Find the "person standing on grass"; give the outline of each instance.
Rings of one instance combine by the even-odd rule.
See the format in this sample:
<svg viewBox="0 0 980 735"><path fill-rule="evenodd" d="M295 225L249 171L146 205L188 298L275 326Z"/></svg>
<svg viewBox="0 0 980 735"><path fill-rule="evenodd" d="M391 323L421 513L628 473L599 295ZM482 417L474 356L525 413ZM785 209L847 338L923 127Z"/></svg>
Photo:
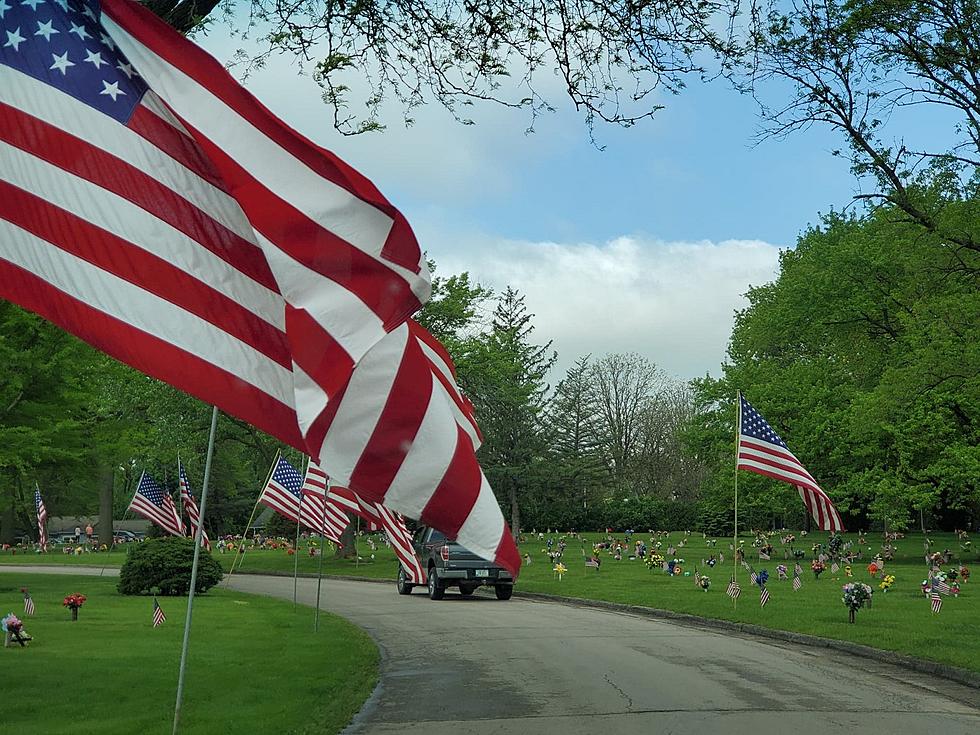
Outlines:
<svg viewBox="0 0 980 735"><path fill-rule="evenodd" d="M82 530L80 526L76 526L74 534L75 534L75 542L78 543L81 541L81 536Z"/></svg>
<svg viewBox="0 0 980 735"><path fill-rule="evenodd" d="M87 540L91 540L94 535L94 530L90 522L85 529Z"/></svg>

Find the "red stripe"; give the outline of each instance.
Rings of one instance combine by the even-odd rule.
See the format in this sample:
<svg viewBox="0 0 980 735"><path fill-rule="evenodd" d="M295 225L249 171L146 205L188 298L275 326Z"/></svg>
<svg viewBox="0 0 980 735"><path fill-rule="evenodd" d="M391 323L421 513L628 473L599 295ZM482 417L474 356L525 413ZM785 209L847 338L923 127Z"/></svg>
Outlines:
<svg viewBox="0 0 980 735"><path fill-rule="evenodd" d="M350 244L266 188L221 149L187 124L202 149L217 166L226 180L233 183L232 194L241 205L255 229L296 261L351 291L381 319L387 332L399 325L420 307L421 303L404 279L384 264Z"/></svg>
<svg viewBox="0 0 980 735"><path fill-rule="evenodd" d="M392 218L393 225L382 255L387 259L416 273L420 272L420 248L404 217L387 201L370 181L330 152L321 148L283 123L237 82L218 61L179 34L152 13L131 2L120 0L106 0L101 4L104 11L148 48L201 85L263 134L324 178L347 190ZM226 181L237 180L223 171Z"/></svg>
<svg viewBox="0 0 980 735"><path fill-rule="evenodd" d="M746 448L757 451L763 452L772 456L784 459L792 463L802 466L798 458L790 452L776 445L749 437L740 434L739 448Z"/></svg>
<svg viewBox="0 0 980 735"><path fill-rule="evenodd" d="M737 468L763 475L795 485L801 485L805 487L812 487L807 479L796 474L791 475L787 475L788 470L782 465L755 457L750 458L739 455ZM749 460L784 470L780 473L769 471L742 463L742 460ZM814 483L813 488L820 489Z"/></svg>
<svg viewBox="0 0 980 735"><path fill-rule="evenodd" d="M278 287L260 248L236 234L206 214L191 202L126 161L40 120L0 102L0 139L53 165L116 194L138 206L186 235L256 282L277 293Z"/></svg>
<svg viewBox="0 0 980 735"><path fill-rule="evenodd" d="M292 360L323 390L329 400L343 388L354 367L354 362L346 350L318 323L304 310L294 308L286 303L285 316L285 326L289 339Z"/></svg>
<svg viewBox="0 0 980 735"><path fill-rule="evenodd" d="M474 454L470 440L461 427L457 427L457 440L454 455L445 474L423 510L421 517L424 522L441 530L451 539L455 539L459 530L469 515L477 499L482 483L482 472Z"/></svg>
<svg viewBox="0 0 980 735"><path fill-rule="evenodd" d="M0 181L0 218L5 220L49 243L186 310L205 320L289 370L292 366L285 335L273 326L221 293L168 262L82 219L6 182Z"/></svg>
<svg viewBox="0 0 980 735"><path fill-rule="evenodd" d="M0 258L0 295L45 318L113 357L153 377L161 380L255 426L259 429L302 451L304 447L293 409L270 396L254 386L200 358L104 313L64 293L42 279Z"/></svg>
<svg viewBox="0 0 980 735"><path fill-rule="evenodd" d="M146 107L145 100L143 104L137 105L127 125L128 128L172 158L179 164L220 190L225 191L225 186L216 170L203 154L193 139ZM167 106L158 97L160 105ZM155 95L151 90L148 95Z"/></svg>
<svg viewBox="0 0 980 735"><path fill-rule="evenodd" d="M421 424L432 396L432 382L431 371L418 343L408 335L395 378L389 391L386 402L372 434L351 474L350 486L357 492L362 488L370 488L382 494L389 487L409 450Z"/></svg>

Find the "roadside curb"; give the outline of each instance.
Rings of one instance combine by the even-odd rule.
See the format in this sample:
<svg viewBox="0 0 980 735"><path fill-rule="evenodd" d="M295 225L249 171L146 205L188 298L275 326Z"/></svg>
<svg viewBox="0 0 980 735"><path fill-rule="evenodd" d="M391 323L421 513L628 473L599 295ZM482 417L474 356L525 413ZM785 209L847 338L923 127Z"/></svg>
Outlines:
<svg viewBox="0 0 980 735"><path fill-rule="evenodd" d="M578 607L588 607L666 620L688 626L740 632L748 635L768 638L810 647L825 648L868 658L954 681L972 688L980 689L980 673L961 668L855 643L794 632L768 628L748 623L740 623L649 607L523 591L515 589L514 596L523 599L563 603Z"/></svg>

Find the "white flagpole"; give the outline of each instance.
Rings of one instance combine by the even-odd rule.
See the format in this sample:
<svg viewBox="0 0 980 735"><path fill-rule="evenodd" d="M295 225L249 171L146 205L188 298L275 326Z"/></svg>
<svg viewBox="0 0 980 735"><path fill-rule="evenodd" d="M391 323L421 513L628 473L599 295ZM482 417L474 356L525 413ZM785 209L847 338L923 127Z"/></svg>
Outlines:
<svg viewBox="0 0 980 735"><path fill-rule="evenodd" d="M734 525L733 548L733 579L737 581L738 559L739 553L738 536L738 457L741 423L741 400L740 391L737 391L737 413L735 429L735 455L736 461L734 486L735 490L734 505ZM737 598L733 598L733 603L737 608Z"/></svg>
<svg viewBox="0 0 980 735"><path fill-rule="evenodd" d="M304 493L302 484L299 491L299 499L294 546L294 591L293 600L295 609L297 603L298 560L299 558L298 544L300 532L301 515ZM303 475L304 485L306 474L309 465L307 460L306 468Z"/></svg>
<svg viewBox="0 0 980 735"><path fill-rule="evenodd" d="M177 735L181 710L189 640L196 583L207 498L218 416L218 409L214 405L212 413L209 438L199 510L199 523L195 536L194 554L191 575L180 663L172 733Z"/></svg>
<svg viewBox="0 0 980 735"><path fill-rule="evenodd" d="M326 521L326 504L330 489L330 480L326 477L324 492L324 496L322 526L320 536L320 556L318 564L318 574L316 600L314 628L315 632L318 632L318 628L320 609L322 575L323 557L325 553L325 549L326 539L325 535Z"/></svg>

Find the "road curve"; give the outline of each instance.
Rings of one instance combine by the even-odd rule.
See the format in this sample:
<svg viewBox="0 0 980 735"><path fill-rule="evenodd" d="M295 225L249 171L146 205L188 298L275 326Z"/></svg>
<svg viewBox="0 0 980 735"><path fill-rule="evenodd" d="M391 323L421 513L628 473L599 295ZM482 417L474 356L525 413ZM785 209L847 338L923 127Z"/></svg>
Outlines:
<svg viewBox="0 0 980 735"><path fill-rule="evenodd" d="M542 602L480 598L464 599L450 591L442 602L432 602L419 592L408 597L397 596L394 586L324 579L321 607L356 622L373 636L383 650L380 686L346 732L350 735L381 735L390 733L562 735L698 733L823 735L854 732L911 735L953 735L980 732L980 691L901 668L836 652L696 628L621 613ZM224 585L241 591L293 599L292 578L237 575ZM99 574L99 569L0 567L2 572ZM299 600L311 606L315 601L316 580L299 579Z"/></svg>
<svg viewBox="0 0 980 735"><path fill-rule="evenodd" d="M432 602L420 591L408 597L397 596L394 586L325 579L321 607L356 622L372 634L384 651L379 689L347 731L352 735L379 735L388 733L578 735L642 733L783 733L825 735L829 733L973 734L980 731L980 691L896 667L834 652L704 630L627 614L542 602L480 598L465 599L451 592L440 602ZM231 588L292 599L293 579L243 575L232 577ZM300 602L315 603L315 579L299 581Z"/></svg>

